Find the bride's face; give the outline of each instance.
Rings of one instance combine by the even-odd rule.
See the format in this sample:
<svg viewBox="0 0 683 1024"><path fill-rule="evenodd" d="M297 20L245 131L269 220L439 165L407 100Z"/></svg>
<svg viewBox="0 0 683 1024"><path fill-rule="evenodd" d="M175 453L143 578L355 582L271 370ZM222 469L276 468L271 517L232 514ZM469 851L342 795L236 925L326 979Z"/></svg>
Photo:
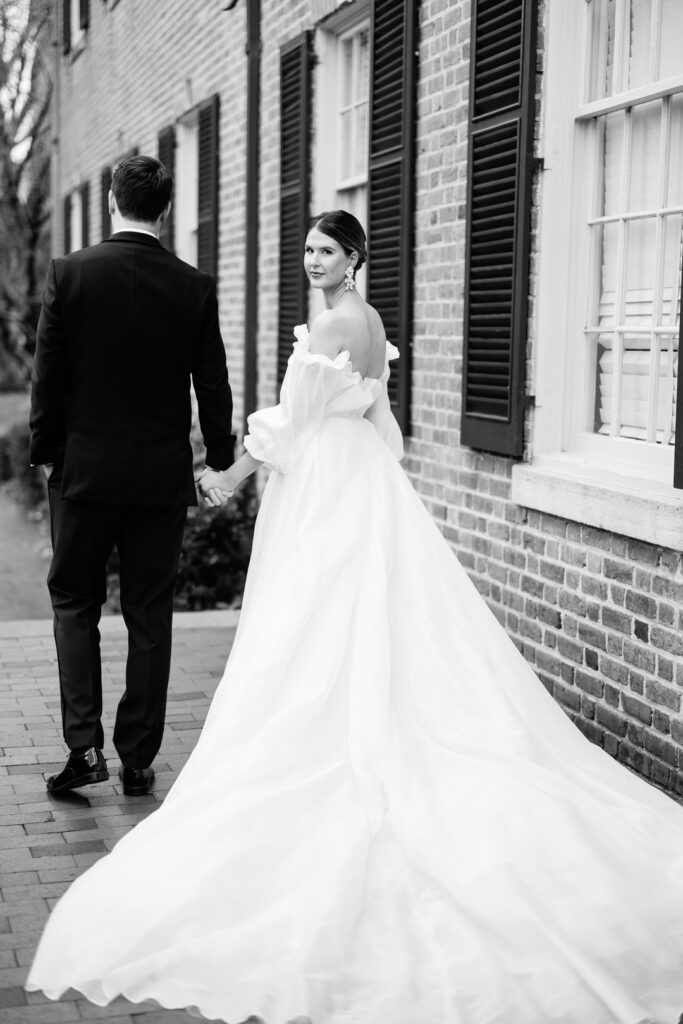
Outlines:
<svg viewBox="0 0 683 1024"><path fill-rule="evenodd" d="M313 288L334 288L344 282L347 265L354 263L338 242L314 227L308 233L305 244L304 269Z"/></svg>

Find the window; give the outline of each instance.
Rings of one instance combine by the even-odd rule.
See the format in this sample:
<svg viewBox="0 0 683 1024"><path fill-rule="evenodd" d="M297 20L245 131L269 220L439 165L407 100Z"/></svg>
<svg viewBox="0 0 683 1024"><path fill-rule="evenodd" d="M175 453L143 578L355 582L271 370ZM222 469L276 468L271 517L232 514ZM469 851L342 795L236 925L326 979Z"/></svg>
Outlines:
<svg viewBox="0 0 683 1024"><path fill-rule="evenodd" d="M196 267L197 262L198 206L197 202L198 188L198 114L196 109L180 119L176 127L176 137L174 199L175 204L174 239L175 252L184 261Z"/></svg>
<svg viewBox="0 0 683 1024"><path fill-rule="evenodd" d="M158 134L159 157L168 167L174 177L172 216L162 232L161 241L184 261L215 277L217 273L218 221L218 192L219 98L216 94L181 117L178 122Z"/></svg>
<svg viewBox="0 0 683 1024"><path fill-rule="evenodd" d="M313 179L311 213L340 206L350 210L364 225L368 239L369 260L357 277L359 289L380 312L389 339L398 346L402 359L393 367L389 383L390 401L405 434L410 428L412 318L416 71L418 0L356 0L327 17L314 34L315 63L312 91L314 109L312 159ZM279 358L281 367L292 348L289 339L280 343ZM285 305L281 300L281 338L287 318ZM300 142L308 137L307 116L304 112L304 131L299 133ZM289 144L283 146L283 157Z"/></svg>
<svg viewBox="0 0 683 1024"><path fill-rule="evenodd" d="M332 21L316 34L316 49L320 54L314 93L316 97L317 130L314 137L319 140L315 153L314 212L334 208L342 208L352 213L367 228L367 187L368 177L370 26L367 3L355 6L342 22ZM365 267L357 274L357 284L362 293L367 292Z"/></svg>
<svg viewBox="0 0 683 1024"><path fill-rule="evenodd" d="M90 204L90 191L89 182L85 182L65 196L63 207L64 252L67 254L89 245Z"/></svg>
<svg viewBox="0 0 683 1024"><path fill-rule="evenodd" d="M673 472L683 239L683 78L675 42L683 37L683 6L676 0L595 0L579 5L549 0L543 128L544 168L541 193L535 368L535 405L531 443L532 465L513 469L513 497L521 503L666 546L679 547L683 495L672 488Z"/></svg>
<svg viewBox="0 0 683 1024"><path fill-rule="evenodd" d="M593 173L592 208L588 219L590 256L585 340L587 365L585 429L600 436L636 439L652 446L674 444L683 215L683 84L661 87L676 71L672 40L683 38L683 6L670 0L603 0L593 3L589 22L588 113L580 116L591 136L597 164Z"/></svg>
<svg viewBox="0 0 683 1024"><path fill-rule="evenodd" d="M62 11L62 24L63 50L65 55L71 53L75 56L82 50L85 40L85 34L89 24L90 16L90 0L63 0Z"/></svg>
<svg viewBox="0 0 683 1024"><path fill-rule="evenodd" d="M339 150L338 154L336 191L340 201L339 205L347 209L364 222L366 218L367 208L368 146L369 58L369 22L365 22L338 37L339 57L339 68L337 102Z"/></svg>

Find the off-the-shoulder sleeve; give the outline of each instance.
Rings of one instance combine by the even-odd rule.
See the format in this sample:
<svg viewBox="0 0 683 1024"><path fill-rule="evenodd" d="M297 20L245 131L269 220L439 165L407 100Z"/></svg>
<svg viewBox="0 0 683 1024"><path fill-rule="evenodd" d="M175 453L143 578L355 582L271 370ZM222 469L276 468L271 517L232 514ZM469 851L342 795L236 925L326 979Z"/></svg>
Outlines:
<svg viewBox="0 0 683 1024"><path fill-rule="evenodd" d="M387 340L387 348L384 372L380 379L381 389L379 395L365 413L365 417L370 420L397 460L401 460L404 454L403 437L399 426L392 412L388 395L387 384L390 373L390 362L399 358L399 350Z"/></svg>
<svg viewBox="0 0 683 1024"><path fill-rule="evenodd" d="M323 423L329 398L339 390L340 375L349 359L348 353L342 353L334 359L308 351L307 337L296 329L297 338L282 385L279 405L259 410L247 417L249 432L244 439L244 445L253 457L263 462L271 469L283 474L287 472Z"/></svg>

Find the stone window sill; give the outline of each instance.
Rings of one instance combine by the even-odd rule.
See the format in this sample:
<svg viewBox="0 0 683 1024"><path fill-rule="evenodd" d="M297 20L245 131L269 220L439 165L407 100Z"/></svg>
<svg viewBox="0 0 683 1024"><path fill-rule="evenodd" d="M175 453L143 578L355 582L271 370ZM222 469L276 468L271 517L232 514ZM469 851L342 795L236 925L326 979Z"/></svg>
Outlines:
<svg viewBox="0 0 683 1024"><path fill-rule="evenodd" d="M571 454L558 454L536 458L532 464L518 464L513 467L511 497L516 504L673 550L683 550L683 490L677 490L659 480L622 473Z"/></svg>

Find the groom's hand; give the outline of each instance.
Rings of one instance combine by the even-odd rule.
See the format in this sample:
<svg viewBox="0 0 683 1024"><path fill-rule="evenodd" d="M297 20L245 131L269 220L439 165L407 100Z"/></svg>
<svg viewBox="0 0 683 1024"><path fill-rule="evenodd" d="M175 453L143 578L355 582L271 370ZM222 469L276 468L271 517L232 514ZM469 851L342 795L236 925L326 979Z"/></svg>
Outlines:
<svg viewBox="0 0 683 1024"><path fill-rule="evenodd" d="M226 480L225 474L206 467L196 480L197 485L201 495L205 502L211 507L217 507L227 502L233 492L229 487Z"/></svg>

